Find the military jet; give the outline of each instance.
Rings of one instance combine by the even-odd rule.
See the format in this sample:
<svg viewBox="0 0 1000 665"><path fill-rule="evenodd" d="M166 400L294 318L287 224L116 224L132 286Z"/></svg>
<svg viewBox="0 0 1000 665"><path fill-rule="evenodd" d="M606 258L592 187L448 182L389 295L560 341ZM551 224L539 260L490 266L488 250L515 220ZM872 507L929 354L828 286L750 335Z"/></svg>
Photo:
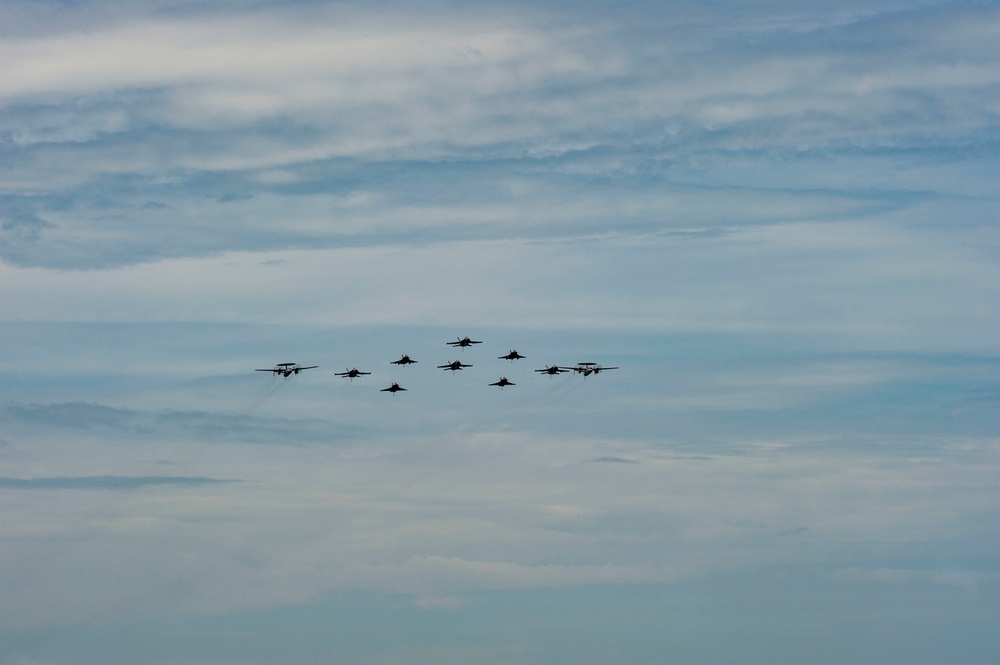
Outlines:
<svg viewBox="0 0 1000 665"><path fill-rule="evenodd" d="M592 374L597 374L603 371L620 369L617 367L603 367L593 362L579 362L576 367L567 368L575 372L582 374L586 377Z"/></svg>
<svg viewBox="0 0 1000 665"><path fill-rule="evenodd" d="M511 385L517 385L511 382L505 377L501 377L499 381L488 384L491 386L497 386L501 387L501 390L504 386Z"/></svg>
<svg viewBox="0 0 1000 665"><path fill-rule="evenodd" d="M471 367L471 364L462 364L460 360L456 360L450 363L438 366L437 367L444 370L449 370L453 372L457 370L461 370L467 367Z"/></svg>
<svg viewBox="0 0 1000 665"><path fill-rule="evenodd" d="M380 390L382 392L389 392L394 393L400 391L405 391L408 389L402 388L397 382L393 382L391 386Z"/></svg>
<svg viewBox="0 0 1000 665"><path fill-rule="evenodd" d="M539 369L533 370L540 373L544 373L550 375L558 375L556 374L572 371L572 368L565 368L554 365L552 366L548 366L543 369Z"/></svg>
<svg viewBox="0 0 1000 665"><path fill-rule="evenodd" d="M479 344L483 341L477 341L473 340L468 337L465 337L453 342L447 342L448 345L459 347L466 347L470 346L474 344Z"/></svg>
<svg viewBox="0 0 1000 665"><path fill-rule="evenodd" d="M412 360L407 354L403 354L401 358L395 361L391 361L390 364L405 365L410 364L414 364L418 361Z"/></svg>
<svg viewBox="0 0 1000 665"><path fill-rule="evenodd" d="M345 378L353 379L363 375L370 375L372 372L363 372L357 369L358 368L354 368L344 372L336 373L336 375Z"/></svg>
<svg viewBox="0 0 1000 665"><path fill-rule="evenodd" d="M526 358L522 355L521 355L515 350L511 350L508 354L498 357L498 359L505 359L513 361L513 360Z"/></svg>
<svg viewBox="0 0 1000 665"><path fill-rule="evenodd" d="M297 363L287 362L285 363L279 363L270 369L255 369L255 371L264 372L272 372L272 375L281 375L286 378L293 374L297 374L301 371L318 367L319 366L298 366Z"/></svg>

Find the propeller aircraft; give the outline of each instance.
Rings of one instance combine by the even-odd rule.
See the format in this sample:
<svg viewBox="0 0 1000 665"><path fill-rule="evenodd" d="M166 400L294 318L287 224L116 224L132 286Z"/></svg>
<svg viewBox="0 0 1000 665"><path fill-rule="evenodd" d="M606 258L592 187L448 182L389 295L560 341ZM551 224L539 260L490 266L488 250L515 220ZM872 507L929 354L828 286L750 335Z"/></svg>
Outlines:
<svg viewBox="0 0 1000 665"><path fill-rule="evenodd" d="M255 369L255 371L262 372L272 372L272 376L281 374L285 378L293 374L297 374L301 371L318 367L319 366L298 366L297 363L289 362L284 363L279 363L270 369Z"/></svg>
<svg viewBox="0 0 1000 665"><path fill-rule="evenodd" d="M603 367L593 362L579 362L576 367L566 368L577 373L583 374L585 378L591 374L597 374L603 371L620 369L617 367Z"/></svg>

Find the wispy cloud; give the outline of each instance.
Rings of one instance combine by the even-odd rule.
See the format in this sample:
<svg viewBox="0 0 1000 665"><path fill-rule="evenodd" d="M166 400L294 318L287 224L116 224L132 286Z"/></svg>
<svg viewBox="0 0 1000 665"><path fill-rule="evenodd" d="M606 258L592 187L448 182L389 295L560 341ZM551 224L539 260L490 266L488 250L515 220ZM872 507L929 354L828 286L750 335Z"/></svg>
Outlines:
<svg viewBox="0 0 1000 665"><path fill-rule="evenodd" d="M141 411L89 403L40 404L15 404L4 404L1 411L9 422L29 426L38 430L52 428L72 431L95 432L110 439L123 440L192 440L206 443L217 442L250 443L297 446L312 443L332 443L352 438L356 431L355 427L337 426L318 418L266 418L245 414L227 414L197 411Z"/></svg>
<svg viewBox="0 0 1000 665"><path fill-rule="evenodd" d="M863 583L874 583L890 585L896 585L916 582L937 585L953 586L974 593L977 588L981 575L968 570L948 570L942 569L936 570L897 568L864 568L853 566L848 568L840 569L830 572L829 575L832 579Z"/></svg>
<svg viewBox="0 0 1000 665"><path fill-rule="evenodd" d="M912 629L932 624L954 663L997 652L996 636L975 633L997 609L986 600L995 568L1000 267L996 226L1000 96L1000 10L983 2L669 2L356 3L40 2L0 2L0 416L4 465L0 626L1 661L136 661L113 645L151 644L149 661L226 659L385 662L423 654L426 662L597 661L610 607L626 607L604 661L645 662L668 653L693 662L923 659ZM468 333L486 343L459 353L474 366L454 377L435 368L453 352L443 342ZM622 367L599 377L538 375L536 368L587 360ZM857 607L878 607L892 616L859 641ZM320 366L288 381L257 370L285 360ZM940 598L968 602L966 614L936 623ZM454 636L480 632L505 646L470 650ZM694 647L677 652L660 637L669 624ZM354 366L374 374L350 383L332 373ZM415 626L433 626L448 645L438 650ZM392 398L378 390L395 379L411 390ZM487 386L504 372L517 384L501 392ZM388 364L403 352L421 361L408 369ZM529 358L511 364L496 357L514 347ZM178 648L177 625L198 636ZM252 653L250 634L274 651ZM377 636L360 642L348 626Z"/></svg>
<svg viewBox="0 0 1000 665"><path fill-rule="evenodd" d="M20 490L47 490L58 489L81 490L132 490L152 486L168 485L186 487L194 487L222 483L242 482L238 480L197 477L163 476L143 476L139 477L119 476L82 476L80 477L61 477L24 479L18 478L0 477L0 488Z"/></svg>
<svg viewBox="0 0 1000 665"><path fill-rule="evenodd" d="M654 41L624 17L618 22L567 21L550 12L516 7L510 12L418 14L398 6L396 19L374 19L348 7L311 7L235 14L124 15L95 32L56 25L50 35L32 30L4 42L0 55L14 74L0 85L5 159L15 167L5 186L15 211L5 214L3 258L18 265L91 268L221 251L337 245L394 236L436 238L589 233L598 227L703 229L745 223L751 211L769 224L790 218L838 218L906 204L897 197L805 188L748 190L736 183L705 178L707 166L741 155L781 162L803 153L962 146L992 127L996 74L984 27L998 22L995 12L972 8L946 16L937 10L847 12L772 23L738 13L727 31L698 25L710 38L699 44L679 24ZM559 173L592 174L586 186L574 185ZM684 191L679 183L713 184L710 190Z"/></svg>
<svg viewBox="0 0 1000 665"><path fill-rule="evenodd" d="M634 464L639 463L634 460L632 460L620 457L610 456L605 456L596 458L590 461L594 463L613 463L630 464Z"/></svg>

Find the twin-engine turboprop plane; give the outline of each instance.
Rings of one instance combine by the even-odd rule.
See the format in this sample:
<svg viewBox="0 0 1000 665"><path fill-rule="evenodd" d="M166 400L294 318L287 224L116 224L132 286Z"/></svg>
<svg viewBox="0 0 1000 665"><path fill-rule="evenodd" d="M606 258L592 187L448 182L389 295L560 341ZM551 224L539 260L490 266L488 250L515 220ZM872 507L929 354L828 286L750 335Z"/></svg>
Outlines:
<svg viewBox="0 0 1000 665"><path fill-rule="evenodd" d="M286 378L293 374L297 374L301 371L318 367L319 366L298 366L297 363L288 362L276 364L272 369L255 369L255 371L264 372L272 372L272 375L281 375Z"/></svg>
<svg viewBox="0 0 1000 665"><path fill-rule="evenodd" d="M588 376L591 374L597 374L603 371L620 369L617 367L603 367L593 362L579 362L576 367L564 368L584 375L584 377Z"/></svg>

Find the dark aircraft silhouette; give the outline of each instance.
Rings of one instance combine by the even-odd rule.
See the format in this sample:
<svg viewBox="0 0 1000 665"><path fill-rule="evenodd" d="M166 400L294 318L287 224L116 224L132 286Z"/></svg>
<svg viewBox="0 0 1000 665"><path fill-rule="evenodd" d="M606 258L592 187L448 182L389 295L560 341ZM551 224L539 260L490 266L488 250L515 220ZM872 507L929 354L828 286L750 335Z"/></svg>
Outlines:
<svg viewBox="0 0 1000 665"><path fill-rule="evenodd" d="M498 359L507 359L512 361L518 359L522 359L526 356L521 355L515 350L511 350L508 354L498 357Z"/></svg>
<svg viewBox="0 0 1000 665"><path fill-rule="evenodd" d="M347 371L339 373L335 375L345 378L353 379L363 375L370 375L372 372L363 372L357 369L358 368L354 368Z"/></svg>
<svg viewBox="0 0 1000 665"><path fill-rule="evenodd" d="M453 346L462 347L466 347L470 346L474 344L479 344L483 341L477 341L473 340L468 337L464 337L466 338L461 338L454 342L449 342L446 344Z"/></svg>
<svg viewBox="0 0 1000 665"><path fill-rule="evenodd" d="M554 365L552 366L548 366L543 369L539 369L533 370L540 373L544 373L550 375L556 375L560 373L572 371L572 368L565 368Z"/></svg>
<svg viewBox="0 0 1000 665"><path fill-rule="evenodd" d="M501 377L500 381L488 384L491 386L497 386L501 387L501 390L504 386L511 385L517 385L511 382L505 377Z"/></svg>
<svg viewBox="0 0 1000 665"><path fill-rule="evenodd" d="M390 364L404 365L416 363L418 361L412 360L407 354L403 354L401 358L395 361L391 361Z"/></svg>
<svg viewBox="0 0 1000 665"><path fill-rule="evenodd" d="M464 364L457 360L453 361L453 362L443 365L438 366L438 368L452 371L461 370L467 367L471 367L471 364Z"/></svg>
<svg viewBox="0 0 1000 665"><path fill-rule="evenodd" d="M583 374L585 378L591 374L596 374L606 370L613 370L620 369L617 367L603 367L593 362L579 362L576 367L568 368L577 373Z"/></svg>
<svg viewBox="0 0 1000 665"><path fill-rule="evenodd" d="M293 374L297 374L301 371L318 367L319 366L299 366L295 363L288 362L276 364L272 369L255 369L255 371L264 372L272 372L272 375L281 375L286 378Z"/></svg>
<svg viewBox="0 0 1000 665"><path fill-rule="evenodd" d="M400 391L405 391L408 389L403 388L397 383L394 382L390 387L379 390L385 392L389 392L394 393Z"/></svg>

